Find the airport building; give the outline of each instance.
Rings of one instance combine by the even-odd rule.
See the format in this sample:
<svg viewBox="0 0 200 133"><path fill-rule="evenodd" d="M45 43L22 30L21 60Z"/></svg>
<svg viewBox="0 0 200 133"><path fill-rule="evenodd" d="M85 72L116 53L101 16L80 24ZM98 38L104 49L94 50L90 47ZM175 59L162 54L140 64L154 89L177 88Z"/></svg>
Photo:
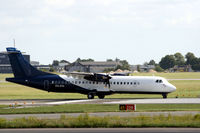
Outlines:
<svg viewBox="0 0 200 133"><path fill-rule="evenodd" d="M12 70L9 59L7 54L1 53L0 54L0 73L12 73ZM25 59L29 62L30 62L30 55L23 55Z"/></svg>
<svg viewBox="0 0 200 133"><path fill-rule="evenodd" d="M152 69L155 69L155 66L153 65L130 65L131 72L132 71L138 71L138 68L140 72L148 72Z"/></svg>
<svg viewBox="0 0 200 133"><path fill-rule="evenodd" d="M114 69L118 66L116 65L123 65L119 62L111 61L98 61L90 62L92 61L86 62L77 62L77 61L69 65L65 66L65 70L69 72L77 71L78 72L85 72L100 73L104 71L104 70L109 68L111 69L115 68Z"/></svg>

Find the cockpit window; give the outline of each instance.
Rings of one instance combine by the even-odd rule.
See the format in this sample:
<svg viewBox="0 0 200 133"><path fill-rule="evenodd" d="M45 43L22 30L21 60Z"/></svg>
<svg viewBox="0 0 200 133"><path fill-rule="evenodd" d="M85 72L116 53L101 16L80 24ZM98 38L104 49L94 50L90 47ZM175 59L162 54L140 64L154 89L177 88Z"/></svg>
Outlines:
<svg viewBox="0 0 200 133"><path fill-rule="evenodd" d="M161 80L156 80L156 83L163 83L163 81Z"/></svg>

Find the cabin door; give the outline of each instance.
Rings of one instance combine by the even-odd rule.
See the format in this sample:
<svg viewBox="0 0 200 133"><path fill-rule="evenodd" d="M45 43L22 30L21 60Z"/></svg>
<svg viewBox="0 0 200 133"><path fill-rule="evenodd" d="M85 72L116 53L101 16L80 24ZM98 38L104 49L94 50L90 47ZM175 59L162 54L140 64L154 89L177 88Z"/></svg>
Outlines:
<svg viewBox="0 0 200 133"><path fill-rule="evenodd" d="M44 82L44 89L48 91L49 91L49 82L50 81L46 80Z"/></svg>

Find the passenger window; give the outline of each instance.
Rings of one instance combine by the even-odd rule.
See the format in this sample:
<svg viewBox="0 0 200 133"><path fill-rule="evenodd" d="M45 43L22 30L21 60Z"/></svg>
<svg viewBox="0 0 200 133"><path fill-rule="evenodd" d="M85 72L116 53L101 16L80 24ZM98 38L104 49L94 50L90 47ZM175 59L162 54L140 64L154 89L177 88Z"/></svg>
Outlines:
<svg viewBox="0 0 200 133"><path fill-rule="evenodd" d="M116 83L119 84L119 82Z"/></svg>
<svg viewBox="0 0 200 133"><path fill-rule="evenodd" d="M127 82L127 85L129 85L129 82Z"/></svg>
<svg viewBox="0 0 200 133"><path fill-rule="evenodd" d="M126 83L127 82L124 82L124 86Z"/></svg>
<svg viewBox="0 0 200 133"><path fill-rule="evenodd" d="M75 81L75 84L77 84L77 81Z"/></svg>
<svg viewBox="0 0 200 133"><path fill-rule="evenodd" d="M82 81L82 84L84 84L84 81Z"/></svg>
<svg viewBox="0 0 200 133"><path fill-rule="evenodd" d="M121 81L121 86L123 84Z"/></svg>
<svg viewBox="0 0 200 133"><path fill-rule="evenodd" d="M98 84L98 82L95 83Z"/></svg>
<svg viewBox="0 0 200 133"><path fill-rule="evenodd" d="M131 85L134 83L130 82Z"/></svg>
<svg viewBox="0 0 200 133"><path fill-rule="evenodd" d="M95 84L95 81L93 81L93 84Z"/></svg>
<svg viewBox="0 0 200 133"><path fill-rule="evenodd" d="M81 84L81 81L79 81L79 84Z"/></svg>
<svg viewBox="0 0 200 133"><path fill-rule="evenodd" d="M112 83L115 84L115 82Z"/></svg>
<svg viewBox="0 0 200 133"><path fill-rule="evenodd" d="M136 85L136 82L134 82L134 85Z"/></svg>
<svg viewBox="0 0 200 133"><path fill-rule="evenodd" d="M88 81L86 81L86 84L88 84Z"/></svg>

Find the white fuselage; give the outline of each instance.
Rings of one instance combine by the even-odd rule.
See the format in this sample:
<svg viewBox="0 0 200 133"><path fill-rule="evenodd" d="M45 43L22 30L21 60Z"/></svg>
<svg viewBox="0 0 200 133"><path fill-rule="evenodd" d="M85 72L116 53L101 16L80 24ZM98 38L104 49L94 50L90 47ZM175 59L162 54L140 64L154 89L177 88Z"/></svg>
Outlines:
<svg viewBox="0 0 200 133"><path fill-rule="evenodd" d="M79 77L79 78L63 75L59 75L61 78L77 86L90 90L95 90L98 92L108 92L110 91L118 93L168 93L172 92L176 90L176 87L169 83L165 78L154 76L112 76L112 78L110 80L110 87L104 83L102 82L96 82L87 80Z"/></svg>

